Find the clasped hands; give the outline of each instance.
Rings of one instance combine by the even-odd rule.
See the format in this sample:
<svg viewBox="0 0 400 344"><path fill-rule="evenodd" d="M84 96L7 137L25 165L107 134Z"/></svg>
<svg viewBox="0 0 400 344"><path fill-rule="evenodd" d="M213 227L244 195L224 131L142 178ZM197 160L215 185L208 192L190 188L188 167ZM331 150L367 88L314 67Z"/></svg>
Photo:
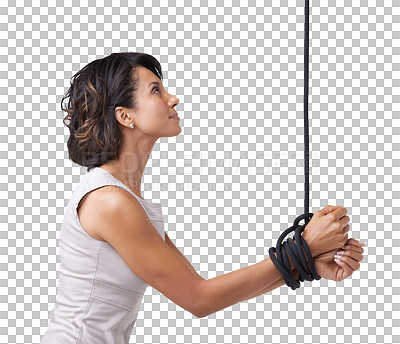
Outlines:
<svg viewBox="0 0 400 344"><path fill-rule="evenodd" d="M362 260L364 251L363 246L366 244L352 238L347 241L342 250L335 249L314 257L314 264L318 275L322 278L339 282L352 275L357 270L360 268L360 263Z"/></svg>
<svg viewBox="0 0 400 344"><path fill-rule="evenodd" d="M363 247L365 244L353 238L348 239L349 223L350 219L347 215L347 209L341 206L333 206L329 205L324 208L316 212L305 228L302 235L310 249L312 254L315 267L319 276L328 280L341 281L352 275L354 271L359 270L364 251Z"/></svg>

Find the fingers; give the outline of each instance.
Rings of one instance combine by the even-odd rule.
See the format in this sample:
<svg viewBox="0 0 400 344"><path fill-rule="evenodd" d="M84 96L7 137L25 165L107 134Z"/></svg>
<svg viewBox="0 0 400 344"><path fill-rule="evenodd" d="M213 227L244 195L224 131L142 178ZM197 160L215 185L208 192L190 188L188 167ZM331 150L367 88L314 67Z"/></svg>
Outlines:
<svg viewBox="0 0 400 344"><path fill-rule="evenodd" d="M340 208L335 209L332 213L334 217L334 218L338 220L344 218L342 217L346 218L346 216L345 216L347 213L347 209L343 207L338 207Z"/></svg>
<svg viewBox="0 0 400 344"><path fill-rule="evenodd" d="M341 207L342 206L337 206L327 205L327 206L319 210L318 213L322 215L325 215L335 210L336 209Z"/></svg>
<svg viewBox="0 0 400 344"><path fill-rule="evenodd" d="M344 236L344 242L345 244L348 240L348 232L346 232L346 234ZM344 243L343 247L343 249L345 245Z"/></svg>
<svg viewBox="0 0 400 344"><path fill-rule="evenodd" d="M342 226L343 227L344 227L349 223L350 219L350 217L349 216L346 216L342 217L339 221L339 222Z"/></svg>
<svg viewBox="0 0 400 344"><path fill-rule="evenodd" d="M358 270L360 267L360 263L358 262L361 262L363 258L363 255L359 253L355 252L351 252L351 254L349 255L344 255L338 260L340 261L347 264L350 268L354 270Z"/></svg>
<svg viewBox="0 0 400 344"><path fill-rule="evenodd" d="M347 245L353 245L357 247L363 247L365 244L366 243L362 243L357 240L353 238L350 238L352 239L347 240L346 244L343 246ZM343 248L345 247L341 247Z"/></svg>
<svg viewBox="0 0 400 344"><path fill-rule="evenodd" d="M344 252L353 251L362 254L364 253L364 249L361 247L353 245L346 245L340 250L337 251L340 252Z"/></svg>
<svg viewBox="0 0 400 344"><path fill-rule="evenodd" d="M352 273L360 268L360 263L349 257L343 257L343 258L339 260L335 259L335 261L338 265L342 267L344 271L344 278L346 278L353 274Z"/></svg>
<svg viewBox="0 0 400 344"><path fill-rule="evenodd" d="M350 244L345 245L345 249L336 253L335 258L335 262L342 267L347 277L351 275L352 273L360 268L360 262L362 261L363 257L362 253L364 252L364 249L362 248L363 244L361 244L355 239L352 238L347 241L355 244Z"/></svg>
<svg viewBox="0 0 400 344"><path fill-rule="evenodd" d="M354 251L363 254L364 252L363 245L364 247L365 243L362 243L357 240L353 238L351 238L345 241L347 242L342 246L342 251L343 249L346 253L349 249L351 251L349 252ZM340 249L339 252L341 251Z"/></svg>
<svg viewBox="0 0 400 344"><path fill-rule="evenodd" d="M343 278L346 278L352 275L354 271L358 270L360 267L360 261L361 261L363 257L360 253L353 251L349 251L351 252L346 252L341 256L335 255L335 261L343 270L344 271Z"/></svg>
<svg viewBox="0 0 400 344"><path fill-rule="evenodd" d="M362 252L353 250L346 250L338 251L336 255L336 257L341 257L342 259L347 257L355 260L358 262L360 262L363 258L363 254L362 256L363 250L362 248L357 248L357 250L362 250Z"/></svg>

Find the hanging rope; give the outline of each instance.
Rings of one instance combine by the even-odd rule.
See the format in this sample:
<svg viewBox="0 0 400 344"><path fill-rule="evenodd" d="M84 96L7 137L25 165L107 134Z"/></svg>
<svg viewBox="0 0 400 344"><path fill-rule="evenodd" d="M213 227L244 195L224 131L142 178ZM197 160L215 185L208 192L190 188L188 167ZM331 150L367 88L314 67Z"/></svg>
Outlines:
<svg viewBox="0 0 400 344"><path fill-rule="evenodd" d="M300 287L300 282L317 280L321 279L316 270L311 252L306 242L303 238L301 234L313 216L313 213L309 213L309 152L308 107L308 80L309 69L308 67L309 61L308 57L309 53L309 0L305 0L304 49L304 140L305 193L304 208L304 213L296 218L292 226L283 232L278 239L276 246L269 249L269 256L274 264L281 273L284 279L286 284L294 290ZM290 261L288 255L294 264L296 269L299 273L299 280L295 280L292 274ZM295 235L282 244L283 239L294 230ZM301 225L298 223L302 220L306 221ZM275 258L275 251L277 255Z"/></svg>
<svg viewBox="0 0 400 344"><path fill-rule="evenodd" d="M309 132L308 109L308 96L309 74L309 0L305 0L305 14L304 37L304 95L303 99L304 107L304 146L305 186L304 215L309 212Z"/></svg>

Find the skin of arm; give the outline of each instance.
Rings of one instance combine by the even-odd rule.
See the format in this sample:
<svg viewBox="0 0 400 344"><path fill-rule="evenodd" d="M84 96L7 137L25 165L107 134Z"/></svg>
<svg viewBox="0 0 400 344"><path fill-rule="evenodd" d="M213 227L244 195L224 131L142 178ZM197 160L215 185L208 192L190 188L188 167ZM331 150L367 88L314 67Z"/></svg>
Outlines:
<svg viewBox="0 0 400 344"><path fill-rule="evenodd" d="M204 317L219 311L240 302L248 300L268 292L285 284L284 279L269 257L260 262L235 271L206 280L200 281L203 285L204 297L203 309L200 313L200 317ZM291 265L295 280L300 277L290 258Z"/></svg>
<svg viewBox="0 0 400 344"><path fill-rule="evenodd" d="M272 282L270 285L266 286L260 291L253 295L243 300L244 301L246 301L255 297L257 297L264 294L269 292L283 285L285 285L285 282L282 276L277 280L275 281L270 281ZM292 274L297 281L299 278L299 274L297 270L293 268L292 273Z"/></svg>
<svg viewBox="0 0 400 344"><path fill-rule="evenodd" d="M266 286L259 291L253 295L249 297L242 301L246 301L252 298L262 295L271 291L286 284L281 274L280 278L274 281L271 281L271 284ZM296 281L297 280L299 279L299 273L295 267L290 257L289 259L292 270L292 275ZM303 248L304 255L306 259L307 263L308 259ZM275 252L275 257L277 257L277 255Z"/></svg>
<svg viewBox="0 0 400 344"><path fill-rule="evenodd" d="M204 280L197 272L189 261L180 251L174 244L171 240L167 234L166 230L165 232L165 241L172 249L181 259L193 273L197 278Z"/></svg>
<svg viewBox="0 0 400 344"><path fill-rule="evenodd" d="M186 258L173 243L165 231L165 241L185 263L199 279L199 283L203 284L202 289L205 293L201 296L204 299L203 308L199 317L204 317L237 303L245 301L269 292L286 284L281 274L269 258L250 266L222 275L207 280L201 277ZM292 270L292 274L297 281L299 274L289 256L289 259Z"/></svg>

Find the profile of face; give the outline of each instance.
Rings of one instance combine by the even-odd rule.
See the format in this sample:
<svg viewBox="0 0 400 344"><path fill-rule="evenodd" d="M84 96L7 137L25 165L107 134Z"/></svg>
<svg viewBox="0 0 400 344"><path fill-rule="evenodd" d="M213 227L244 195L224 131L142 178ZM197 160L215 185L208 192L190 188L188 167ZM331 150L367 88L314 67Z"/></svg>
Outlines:
<svg viewBox="0 0 400 344"><path fill-rule="evenodd" d="M132 122L136 133L157 139L161 137L171 137L179 135L183 129L180 126L180 120L169 117L177 112L175 108L179 102L178 98L168 93L164 88L160 79L152 72L144 67L140 66L136 68L136 74L138 81L138 88L135 94L136 102L136 106L134 110L126 109L131 119L128 125Z"/></svg>

